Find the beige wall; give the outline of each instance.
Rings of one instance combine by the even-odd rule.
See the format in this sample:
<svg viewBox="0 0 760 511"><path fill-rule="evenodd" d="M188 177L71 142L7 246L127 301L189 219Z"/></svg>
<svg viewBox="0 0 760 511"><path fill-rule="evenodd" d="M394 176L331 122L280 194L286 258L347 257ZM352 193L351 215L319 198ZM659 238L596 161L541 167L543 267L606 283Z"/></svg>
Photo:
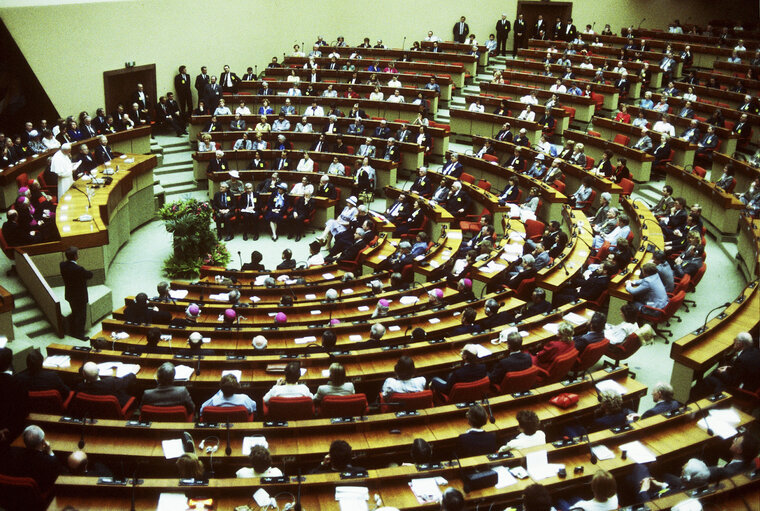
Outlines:
<svg viewBox="0 0 760 511"><path fill-rule="evenodd" d="M349 44L356 44L365 36L375 39L382 38L389 47L400 47L405 35L407 46L431 29L447 40L451 38L451 28L460 15L466 15L472 31L482 41L491 31L502 9L513 19L517 2L486 0L465 3L460 0L388 0L376 1L322 0L282 0L278 2L255 0L145 0L101 3L57 5L37 7L0 8L0 15L62 116L101 106L104 102L102 71L122 68L125 61L135 61L137 65L156 63L159 92L169 90L178 65L184 62L194 76L204 63L217 75L226 62L240 75L248 65L266 66L272 56L291 51L293 43L304 41L309 45L321 33L329 43L341 34ZM711 18L746 17L748 12L757 13L757 2L752 0L580 0L573 3L573 18L579 27L591 22L610 23L616 32L623 25L636 24L646 16L646 27L663 27L677 16L683 22L705 22Z"/></svg>

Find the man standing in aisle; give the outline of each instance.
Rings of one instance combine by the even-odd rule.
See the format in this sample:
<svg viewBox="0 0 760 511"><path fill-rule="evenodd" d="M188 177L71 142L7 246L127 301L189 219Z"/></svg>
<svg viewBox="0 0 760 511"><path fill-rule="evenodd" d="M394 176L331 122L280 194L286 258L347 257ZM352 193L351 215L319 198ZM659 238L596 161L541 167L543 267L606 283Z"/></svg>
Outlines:
<svg viewBox="0 0 760 511"><path fill-rule="evenodd" d="M81 340L87 340L85 333L85 327L88 303L88 299L87 280L93 277L93 273L89 271L77 264L78 254L78 249L72 245L65 250L66 261L60 263L60 272L64 282L65 292L65 298L69 303L71 310L69 325L70 334L75 337Z"/></svg>
<svg viewBox="0 0 760 511"><path fill-rule="evenodd" d="M466 20L465 16L461 16L460 21L454 25L453 30L453 34L455 42L464 43L469 33L469 27L465 20Z"/></svg>
<svg viewBox="0 0 760 511"><path fill-rule="evenodd" d="M179 67L179 73L174 78L174 86L179 102L179 107L181 114L181 119L184 124L187 120L186 113L188 114L192 112L193 108L192 103L192 95L190 81L190 76L187 72L187 67L183 65Z"/></svg>
<svg viewBox="0 0 760 511"><path fill-rule="evenodd" d="M527 26L522 13L520 13L517 18L514 22L513 26L514 30L514 36L513 57L516 57L518 49L524 46L526 41L527 33Z"/></svg>
<svg viewBox="0 0 760 511"><path fill-rule="evenodd" d="M507 50L506 51L508 37L511 30L511 24L507 18L507 15L503 13L500 20L497 21L495 30L497 38L497 47L496 54L506 56Z"/></svg>
<svg viewBox="0 0 760 511"><path fill-rule="evenodd" d="M198 94L198 101L205 100L205 91L206 87L210 82L210 77L207 71L207 67L202 65L200 74L196 76L194 86ZM211 107L206 103L207 108Z"/></svg>

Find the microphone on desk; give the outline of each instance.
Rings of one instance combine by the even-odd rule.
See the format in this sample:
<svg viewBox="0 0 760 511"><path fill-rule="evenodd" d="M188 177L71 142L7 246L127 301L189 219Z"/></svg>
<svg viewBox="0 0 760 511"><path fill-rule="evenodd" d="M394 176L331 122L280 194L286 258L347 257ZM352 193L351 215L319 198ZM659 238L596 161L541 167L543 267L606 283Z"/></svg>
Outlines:
<svg viewBox="0 0 760 511"><path fill-rule="evenodd" d="M82 426L80 434L80 439L78 443L78 447L80 450L84 448L85 444L85 428L87 423L87 419L89 414L86 410L82 418Z"/></svg>
<svg viewBox="0 0 760 511"><path fill-rule="evenodd" d="M302 511L301 498L301 492L302 482L301 469L299 466L297 473L298 480L296 499L295 503L292 509L294 511Z"/></svg>
<svg viewBox="0 0 760 511"><path fill-rule="evenodd" d="M87 199L88 203L88 207L91 207L91 202L89 194L84 191L83 191L75 185L71 185L71 187L70 188L74 189L83 194Z"/></svg>
<svg viewBox="0 0 760 511"><path fill-rule="evenodd" d="M714 435L714 431L710 426L708 420L708 415L706 414L705 413L704 420L706 428L706 432L709 436L713 436ZM703 412L703 410L696 399L693 403L697 408L700 414L701 413Z"/></svg>
<svg viewBox="0 0 760 511"><path fill-rule="evenodd" d="M569 276L570 274L566 267L565 260L565 258L563 258L559 261L558 266L559 266L563 269L566 276Z"/></svg>
<svg viewBox="0 0 760 511"><path fill-rule="evenodd" d="M404 50L406 46L405 47L406 41L406 36L404 36L403 39L402 46L402 50Z"/></svg>
<svg viewBox="0 0 760 511"><path fill-rule="evenodd" d="M637 28L640 29L641 26L644 21L646 21L646 18L642 18L642 19Z"/></svg>
<svg viewBox="0 0 760 511"><path fill-rule="evenodd" d="M243 263L242 262L242 258L241 251L237 251L238 257L239 257L240 269L242 270Z"/></svg>
<svg viewBox="0 0 760 511"><path fill-rule="evenodd" d="M492 412L489 401L486 394L483 394L483 396L482 400L487 410L489 417L489 421L491 424L495 424L495 418Z"/></svg>
<svg viewBox="0 0 760 511"><path fill-rule="evenodd" d="M137 477L138 472L139 464L135 468L133 475L132 481L131 498L131 504L130 511L136 511L136 507L135 503L136 497L136 488L138 480Z"/></svg>
<svg viewBox="0 0 760 511"><path fill-rule="evenodd" d="M591 381L598 400L600 402L602 401L600 393L596 385L596 382L590 371L586 370L588 371L584 371L583 375L585 380L585 375L588 375Z"/></svg>
<svg viewBox="0 0 760 511"><path fill-rule="evenodd" d="M226 443L225 454L229 457L232 453L232 451L230 443L230 429L231 425L229 419L229 415L226 420Z"/></svg>
<svg viewBox="0 0 760 511"><path fill-rule="evenodd" d="M195 374L196 376L200 376L201 374L201 365L202 355L199 354L196 363Z"/></svg>
<svg viewBox="0 0 760 511"><path fill-rule="evenodd" d="M589 450L590 458L589 462L590 461L593 465L597 463L598 459L597 455L593 452L591 442L587 432L585 436L587 442L587 446Z"/></svg>
<svg viewBox="0 0 760 511"><path fill-rule="evenodd" d="M730 306L732 302L726 302L714 308L706 313L705 319L703 324L704 325L692 333L697 334L701 334L707 330L707 324L709 320L709 317L711 313L717 310L726 308Z"/></svg>

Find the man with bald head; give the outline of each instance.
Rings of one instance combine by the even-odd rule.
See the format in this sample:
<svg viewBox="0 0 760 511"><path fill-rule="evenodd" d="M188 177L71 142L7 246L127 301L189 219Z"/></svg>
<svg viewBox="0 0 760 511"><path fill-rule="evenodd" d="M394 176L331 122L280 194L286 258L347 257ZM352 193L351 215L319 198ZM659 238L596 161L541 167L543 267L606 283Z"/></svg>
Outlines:
<svg viewBox="0 0 760 511"><path fill-rule="evenodd" d="M134 384L136 378L135 374L128 374L124 377L106 376L101 377L99 374L99 369L97 364L93 362L86 362L82 368L81 372L83 379L76 387L76 391L96 395L114 395L118 400L122 408L131 397L131 388Z"/></svg>
<svg viewBox="0 0 760 511"><path fill-rule="evenodd" d="M81 450L76 450L68 456L65 469L69 475L92 477L112 477L113 475L110 469L103 464L98 462L90 462L86 453Z"/></svg>
<svg viewBox="0 0 760 511"><path fill-rule="evenodd" d="M192 414L196 408L186 387L174 385L175 373L175 366L170 362L164 362L158 369L156 374L157 388L146 390L143 395L141 406L150 405L165 407L174 406L184 406L188 413Z"/></svg>

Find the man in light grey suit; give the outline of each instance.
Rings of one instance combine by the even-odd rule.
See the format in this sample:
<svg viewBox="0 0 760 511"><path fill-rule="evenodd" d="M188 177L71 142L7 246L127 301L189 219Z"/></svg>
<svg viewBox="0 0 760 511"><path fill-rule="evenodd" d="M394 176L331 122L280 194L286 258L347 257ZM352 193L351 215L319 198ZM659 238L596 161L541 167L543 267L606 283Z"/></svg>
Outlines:
<svg viewBox="0 0 760 511"><path fill-rule="evenodd" d="M631 293L634 297L633 305L640 310L646 306L661 309L667 305L668 301L667 293L665 288L658 273L655 263L647 263L643 265L641 272L642 279L638 280L629 280L626 284L626 290Z"/></svg>
<svg viewBox="0 0 760 511"><path fill-rule="evenodd" d="M184 405L188 413L193 413L195 408L194 403L186 387L174 386L175 370L174 365L170 362L165 362L157 369L156 378L158 384L156 388L145 391L142 400L141 407L145 405L164 406L175 406Z"/></svg>
<svg viewBox="0 0 760 511"><path fill-rule="evenodd" d="M645 127L641 127L641 136L634 146L634 149L638 149L646 152L650 152L653 146L652 141L648 134L648 129Z"/></svg>

